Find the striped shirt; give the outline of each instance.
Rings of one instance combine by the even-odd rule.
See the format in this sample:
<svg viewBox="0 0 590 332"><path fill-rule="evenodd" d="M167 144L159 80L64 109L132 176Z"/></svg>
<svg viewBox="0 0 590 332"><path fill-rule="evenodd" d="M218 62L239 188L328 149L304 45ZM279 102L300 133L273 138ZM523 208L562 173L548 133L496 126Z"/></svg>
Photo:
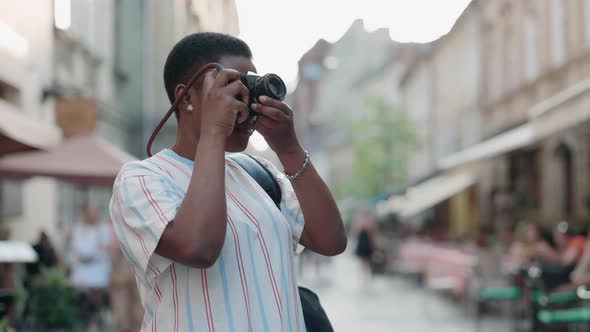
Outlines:
<svg viewBox="0 0 590 332"><path fill-rule="evenodd" d="M154 252L158 242L167 224L173 220L186 193L195 162L179 156L171 150L165 149L150 158L125 164L115 182L110 207L110 215L123 252L134 268L138 288L145 312L141 331L229 331L268 332L283 331L296 332L305 330L294 264L295 250L303 229L303 217L295 192L286 177L267 161L261 160L276 177L283 191L283 197L280 210L258 184L238 165L226 158L225 171L225 184L227 211L227 228L224 245L215 264L207 269L193 268L160 256Z"/></svg>

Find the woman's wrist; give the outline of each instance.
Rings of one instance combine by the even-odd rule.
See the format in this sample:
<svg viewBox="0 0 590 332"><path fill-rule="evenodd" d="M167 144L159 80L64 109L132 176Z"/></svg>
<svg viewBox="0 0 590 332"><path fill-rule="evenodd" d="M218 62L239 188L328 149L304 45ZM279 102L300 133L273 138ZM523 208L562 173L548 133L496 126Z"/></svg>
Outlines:
<svg viewBox="0 0 590 332"><path fill-rule="evenodd" d="M306 153L304 149L300 146L289 151L285 151L277 154L278 157L284 169L287 174L295 174L301 167L305 161L306 157Z"/></svg>
<svg viewBox="0 0 590 332"><path fill-rule="evenodd" d="M223 151L225 151L226 136L218 133L210 132L211 133L202 134L199 139L197 146L197 151L202 148L213 149L220 149Z"/></svg>

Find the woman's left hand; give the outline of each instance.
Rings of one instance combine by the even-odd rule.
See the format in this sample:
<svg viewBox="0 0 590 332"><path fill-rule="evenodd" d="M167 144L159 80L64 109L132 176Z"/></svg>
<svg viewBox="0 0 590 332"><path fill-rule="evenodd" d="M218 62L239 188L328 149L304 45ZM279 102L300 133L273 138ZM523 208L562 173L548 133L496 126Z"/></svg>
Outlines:
<svg viewBox="0 0 590 332"><path fill-rule="evenodd" d="M253 110L260 113L256 125L256 129L265 139L271 149L278 155L298 152L301 148L295 133L294 126L292 109L286 104L278 100L273 99L262 95L259 99L260 103L252 105Z"/></svg>

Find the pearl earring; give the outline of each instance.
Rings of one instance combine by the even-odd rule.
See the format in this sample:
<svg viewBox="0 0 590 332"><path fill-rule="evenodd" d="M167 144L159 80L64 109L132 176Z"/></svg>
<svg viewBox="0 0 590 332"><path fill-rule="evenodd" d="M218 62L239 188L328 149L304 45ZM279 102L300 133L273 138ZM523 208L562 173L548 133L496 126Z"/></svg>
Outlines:
<svg viewBox="0 0 590 332"><path fill-rule="evenodd" d="M191 104L190 103L187 107L187 111L192 112L193 110L193 105Z"/></svg>

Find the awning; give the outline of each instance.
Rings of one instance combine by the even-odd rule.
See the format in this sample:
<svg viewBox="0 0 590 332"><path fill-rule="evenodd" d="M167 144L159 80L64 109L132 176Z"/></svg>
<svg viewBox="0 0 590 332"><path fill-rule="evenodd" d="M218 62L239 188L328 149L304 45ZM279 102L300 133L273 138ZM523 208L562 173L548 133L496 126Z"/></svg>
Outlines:
<svg viewBox="0 0 590 332"><path fill-rule="evenodd" d="M26 151L37 149L47 149L59 143L62 137L60 129L56 126L42 123L27 116L8 103L0 100L0 156L10 153Z"/></svg>
<svg viewBox="0 0 590 332"><path fill-rule="evenodd" d="M458 193L468 188L476 182L476 175L468 171L461 171L442 175L427 181L415 187L408 191L408 200L402 207L399 214L402 217L410 217L427 209L432 207Z"/></svg>
<svg viewBox="0 0 590 332"><path fill-rule="evenodd" d="M441 159L439 162L439 167L444 170L447 170L460 165L481 160L487 158L491 158L505 153L514 150L525 147L534 143L535 139L534 128L531 124L525 124L496 136L457 153Z"/></svg>
<svg viewBox="0 0 590 332"><path fill-rule="evenodd" d="M124 151L100 139L90 136L77 136L66 140L48 151L27 152L5 157L0 160L0 178L27 178L37 176L51 177L81 185L104 186L112 186L114 180L123 164L136 159Z"/></svg>
<svg viewBox="0 0 590 332"><path fill-rule="evenodd" d="M33 249L31 245L25 242L13 241L0 241L0 263L29 263L34 262L38 260L38 255Z"/></svg>
<svg viewBox="0 0 590 332"><path fill-rule="evenodd" d="M497 156L532 144L549 136L580 124L590 119L590 94L586 93L590 90L590 79L586 79L554 95L535 105L528 110L529 121L525 124L491 138L457 153L441 159L438 164L441 170L447 170L463 164Z"/></svg>
<svg viewBox="0 0 590 332"><path fill-rule="evenodd" d="M590 82L589 78L569 88L564 90L534 107L529 110L529 121L534 127L537 140L543 139L560 132L579 125L590 120Z"/></svg>
<svg viewBox="0 0 590 332"><path fill-rule="evenodd" d="M444 174L422 183L412 188L410 188L404 198L399 201L396 206L396 212L400 217L405 218L411 217L432 207L440 203L454 195L468 188L476 182L476 175L469 170L458 171Z"/></svg>

